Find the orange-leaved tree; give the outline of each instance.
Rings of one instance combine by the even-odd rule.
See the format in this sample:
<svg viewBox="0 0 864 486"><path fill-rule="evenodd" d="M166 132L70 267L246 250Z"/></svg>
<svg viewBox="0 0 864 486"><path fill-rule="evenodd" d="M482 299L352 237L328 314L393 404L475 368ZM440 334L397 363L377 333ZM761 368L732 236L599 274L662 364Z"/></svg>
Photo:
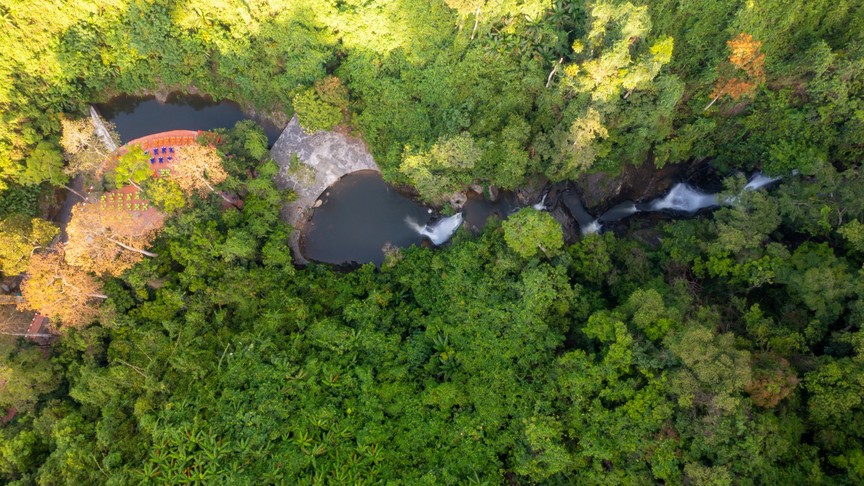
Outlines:
<svg viewBox="0 0 864 486"><path fill-rule="evenodd" d="M23 310L34 310L67 326L78 327L91 323L97 314L96 300L107 299L106 295L102 294L100 283L92 276L81 269L69 265L65 262L62 246L53 251L33 255L30 259L27 275L21 285L21 293L25 300L19 307Z"/></svg>
<svg viewBox="0 0 864 486"><path fill-rule="evenodd" d="M174 161L170 170L170 178L178 184L185 193L192 193L209 191L218 194L228 203L233 203L227 196L216 190L214 186L226 180L228 175L223 167L221 157L213 146L196 144L179 147L176 152Z"/></svg>
<svg viewBox="0 0 864 486"><path fill-rule="evenodd" d="M68 263L100 275L118 275L145 257L154 257L158 255L143 249L150 245L164 222L164 215L152 209L141 213L126 212L104 209L96 204L78 204L73 209L73 216L67 228L68 240L66 251L66 259Z"/></svg>
<svg viewBox="0 0 864 486"><path fill-rule="evenodd" d="M68 161L66 172L73 176L84 173L94 173L100 171L112 152L111 148L104 144L90 119L82 119L76 120L61 118L62 135L60 142ZM111 124L107 128L113 138L117 138Z"/></svg>
<svg viewBox="0 0 864 486"><path fill-rule="evenodd" d="M764 55L761 51L762 42L755 40L750 34L742 33L726 43L731 51L728 61L721 69L727 72L718 79L712 92L712 100L703 110L707 110L719 99L727 95L734 100L753 93L759 85L765 82L764 63Z"/></svg>

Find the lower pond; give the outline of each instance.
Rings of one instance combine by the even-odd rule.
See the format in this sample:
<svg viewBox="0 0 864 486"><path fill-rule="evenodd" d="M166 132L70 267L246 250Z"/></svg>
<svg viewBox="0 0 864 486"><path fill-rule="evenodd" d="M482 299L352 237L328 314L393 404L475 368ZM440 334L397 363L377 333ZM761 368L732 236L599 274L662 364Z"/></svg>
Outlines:
<svg viewBox="0 0 864 486"><path fill-rule="evenodd" d="M263 126L268 137L269 145L273 145L281 132L281 128L267 122L244 113L239 104L229 101L216 102L209 97L176 93L168 96L164 103L151 96L146 97L120 96L113 98L108 103L96 105L100 113L106 119L114 123L120 136L122 143L155 133L172 130L211 130L217 128L231 128L240 120L253 119Z"/></svg>
<svg viewBox="0 0 864 486"><path fill-rule="evenodd" d="M302 252L309 260L337 264L353 262L362 263L371 262L380 265L384 258L383 247L388 243L397 247L405 247L422 242L423 238L410 224L425 225L431 218L429 210L401 194L382 180L378 173L370 171L362 171L347 175L329 188L319 199L320 207L314 209L313 216L307 224L301 240Z"/></svg>
<svg viewBox="0 0 864 486"><path fill-rule="evenodd" d="M463 225L472 232L479 233L490 217L505 219L519 208L515 195L504 191L494 203L471 192L461 212L449 217L434 217L431 209L403 195L382 180L379 173L371 171L361 171L346 175L330 187L322 194L302 235L301 248L303 255L310 260L335 264L372 262L379 266L384 260L384 246L403 247L424 244L443 244Z"/></svg>

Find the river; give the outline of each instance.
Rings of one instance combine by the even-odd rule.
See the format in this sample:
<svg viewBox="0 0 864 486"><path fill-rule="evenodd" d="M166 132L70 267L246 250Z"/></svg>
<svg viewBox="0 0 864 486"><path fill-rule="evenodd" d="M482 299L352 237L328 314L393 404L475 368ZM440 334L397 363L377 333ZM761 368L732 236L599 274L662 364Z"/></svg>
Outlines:
<svg viewBox="0 0 864 486"><path fill-rule="evenodd" d="M327 188L319 197L301 236L301 253L310 260L332 264L361 263L370 262L379 265L383 262L386 246L399 247L424 244L435 246L445 244L462 225L474 233L480 232L490 217L504 219L525 205L549 212L561 223L570 242L582 235L602 231L604 227L643 212L665 212L679 217L692 215L701 210L735 202L736 196L720 201L716 195L682 183L674 185L664 196L645 202L621 201L599 216L589 214L575 190L566 184L549 187L536 201L520 202L515 193L502 191L493 202L475 193L469 193L467 201L458 213L448 216L438 216L428 207L402 194L382 180L376 171L362 171L348 174ZM97 107L104 117L115 124L123 142L154 133L177 129L207 130L232 127L237 121L252 118L243 112L238 104L228 101L216 102L208 97L173 94L163 103L152 97L117 97ZM745 190L756 190L777 180L755 173ZM279 127L263 123L270 145L274 144L281 132Z"/></svg>

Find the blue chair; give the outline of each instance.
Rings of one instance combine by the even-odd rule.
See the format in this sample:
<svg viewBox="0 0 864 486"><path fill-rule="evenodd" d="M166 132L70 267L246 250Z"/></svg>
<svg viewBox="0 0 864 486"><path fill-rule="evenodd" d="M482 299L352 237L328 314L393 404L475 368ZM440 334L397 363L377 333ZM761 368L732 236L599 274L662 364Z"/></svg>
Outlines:
<svg viewBox="0 0 864 486"><path fill-rule="evenodd" d="M163 157L159 157L159 159L158 159L160 164L163 163Z"/></svg>
<svg viewBox="0 0 864 486"><path fill-rule="evenodd" d="M173 147L169 147L169 152L173 154L174 153L174 149Z"/></svg>
<svg viewBox="0 0 864 486"><path fill-rule="evenodd" d="M172 160L172 156L168 156L167 159L167 161L171 162L170 161Z"/></svg>
<svg viewBox="0 0 864 486"><path fill-rule="evenodd" d="M155 164L155 158L150 158L150 162L151 164Z"/></svg>
<svg viewBox="0 0 864 486"><path fill-rule="evenodd" d="M166 154L167 153L167 149L166 147L162 147L162 154Z"/></svg>

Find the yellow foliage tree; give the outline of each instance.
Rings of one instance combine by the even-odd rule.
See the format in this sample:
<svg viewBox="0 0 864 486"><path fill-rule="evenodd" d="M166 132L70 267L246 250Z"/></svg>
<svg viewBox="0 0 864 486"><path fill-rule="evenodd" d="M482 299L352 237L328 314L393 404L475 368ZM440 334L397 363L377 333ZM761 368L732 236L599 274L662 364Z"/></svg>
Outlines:
<svg viewBox="0 0 864 486"><path fill-rule="evenodd" d="M84 173L94 173L101 169L105 160L110 156L111 151L104 145L90 119L71 120L65 118L61 120L62 130L61 144L68 160L67 173L73 176ZM109 132L113 133L113 129L109 126Z"/></svg>
<svg viewBox="0 0 864 486"><path fill-rule="evenodd" d="M214 186L224 181L229 176L222 166L222 159L213 146L189 145L177 149L174 162L171 167L170 177L185 193L200 193L208 191L218 194L228 203L233 202L220 192L216 190Z"/></svg>
<svg viewBox="0 0 864 486"><path fill-rule="evenodd" d="M118 275L139 261L145 256L154 257L158 255L142 249L151 243L164 222L164 215L153 211L147 211L141 215L101 209L98 205L80 204L74 207L72 219L67 228L69 238L66 250L66 259L68 263L100 275Z"/></svg>
<svg viewBox="0 0 864 486"><path fill-rule="evenodd" d="M726 43L730 49L729 65L721 68L731 73L720 76L712 92L712 101L705 107L706 111L721 98L728 95L731 99L736 100L753 93L759 85L765 81L764 64L764 55L761 51L762 43L754 39L750 34L742 33Z"/></svg>
<svg viewBox="0 0 864 486"><path fill-rule="evenodd" d="M78 327L86 325L95 319L98 310L94 300L104 299L108 297L101 293L101 286L97 280L82 270L69 265L65 262L63 252L60 250L42 254L37 254L30 258L27 275L21 285L21 292L26 302L18 305L21 310L34 310L67 326Z"/></svg>
<svg viewBox="0 0 864 486"><path fill-rule="evenodd" d="M33 251L48 244L57 234L59 230L54 224L39 218L14 217L0 221L0 270L6 275L16 275L25 271Z"/></svg>

